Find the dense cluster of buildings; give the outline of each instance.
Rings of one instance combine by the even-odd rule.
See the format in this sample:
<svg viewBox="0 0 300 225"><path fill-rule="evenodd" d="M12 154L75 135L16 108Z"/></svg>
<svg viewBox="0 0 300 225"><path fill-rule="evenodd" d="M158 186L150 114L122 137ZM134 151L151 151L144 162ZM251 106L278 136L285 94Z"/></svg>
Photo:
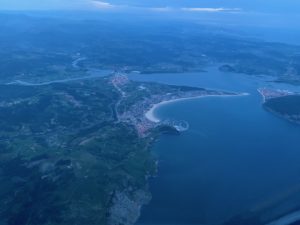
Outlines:
<svg viewBox="0 0 300 225"><path fill-rule="evenodd" d="M277 90L266 88L261 88L257 90L259 91L259 93L263 96L264 100L265 101L269 99L281 97L292 95L296 94L290 91L286 90L275 89Z"/></svg>

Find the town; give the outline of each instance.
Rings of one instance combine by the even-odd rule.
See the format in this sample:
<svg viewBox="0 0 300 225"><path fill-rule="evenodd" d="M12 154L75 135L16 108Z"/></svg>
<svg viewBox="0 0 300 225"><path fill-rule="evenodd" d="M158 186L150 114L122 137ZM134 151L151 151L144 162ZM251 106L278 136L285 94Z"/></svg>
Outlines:
<svg viewBox="0 0 300 225"><path fill-rule="evenodd" d="M267 88L259 88L258 91L263 97L263 102L265 102L270 99L275 98L287 96L296 94L292 92L287 90L282 90L278 89L274 90Z"/></svg>
<svg viewBox="0 0 300 225"><path fill-rule="evenodd" d="M168 127L179 132L186 130L188 128L188 124L182 120L181 122L168 120L162 121L157 121L151 120L145 115L151 108L160 103L179 100L182 99L189 99L207 96L230 95L237 95L234 93L228 93L221 91L212 91L201 88L197 88L178 86L162 85L158 88L153 88L154 85L150 83L140 84L136 86L134 86L134 82L130 80L126 74L118 72L115 72L111 79L111 84L120 94L120 98L115 107L115 113L117 117L117 121L127 123L133 125L138 133L139 137L145 137L149 135L154 128L163 126ZM139 92L142 96L145 95L145 97L136 99L132 104L128 103L128 99L133 97L130 91L126 92L126 90L131 84L135 90ZM127 110L122 110L119 108L124 108Z"/></svg>

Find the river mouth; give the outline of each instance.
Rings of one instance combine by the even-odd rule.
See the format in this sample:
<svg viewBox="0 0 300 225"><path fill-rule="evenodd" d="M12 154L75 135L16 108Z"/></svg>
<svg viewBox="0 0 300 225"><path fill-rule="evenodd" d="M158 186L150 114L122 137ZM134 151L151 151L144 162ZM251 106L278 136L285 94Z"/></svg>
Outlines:
<svg viewBox="0 0 300 225"><path fill-rule="evenodd" d="M164 136L156 143L153 150L160 160L158 176L150 181L150 187L153 197L151 203L143 208L141 218L137 224L211 224L221 224L233 217L254 212L260 214L271 208L276 209L281 202L285 202L284 207L274 212L274 217L288 212L294 208L293 199L299 199L300 193L300 153L299 149L300 139L300 127L280 119L265 111L261 106L262 99L256 90L262 86L279 85L267 82L268 78L258 77L236 74L223 74L213 68L206 73L173 75L135 75L135 79L185 85L195 85L207 88L251 93L250 95L236 98L207 98L185 101L160 107L156 112L157 116L162 119L186 120L190 126L188 130L179 136ZM283 88L298 88L281 84Z"/></svg>

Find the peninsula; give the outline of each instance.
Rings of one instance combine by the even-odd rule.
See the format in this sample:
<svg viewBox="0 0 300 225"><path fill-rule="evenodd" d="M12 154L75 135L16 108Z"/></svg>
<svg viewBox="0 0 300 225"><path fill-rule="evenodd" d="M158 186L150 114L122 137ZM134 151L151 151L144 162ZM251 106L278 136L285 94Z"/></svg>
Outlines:
<svg viewBox="0 0 300 225"><path fill-rule="evenodd" d="M263 97L263 107L268 111L275 114L276 115L289 121L295 123L300 124L300 94L295 92L293 92L286 90L273 90L265 88L260 88L262 89L258 89L258 90Z"/></svg>
<svg viewBox="0 0 300 225"><path fill-rule="evenodd" d="M152 107L165 101L210 96L237 95L228 92L208 90L201 88L130 81L126 75L117 72L108 77L58 81L40 84L21 82L1 85L0 92L0 123L1 127L0 136L1 143L0 156L0 177L1 181L0 198L0 223L14 225L34 224L38 225L49 224L55 225L66 224L80 224L84 225L103 224L113 225L117 224L130 225L134 224L139 216L141 206L149 202L151 195L148 190L148 177L154 175L157 169L156 161L149 148L162 131L179 131L177 127L163 121L154 121L149 115Z"/></svg>

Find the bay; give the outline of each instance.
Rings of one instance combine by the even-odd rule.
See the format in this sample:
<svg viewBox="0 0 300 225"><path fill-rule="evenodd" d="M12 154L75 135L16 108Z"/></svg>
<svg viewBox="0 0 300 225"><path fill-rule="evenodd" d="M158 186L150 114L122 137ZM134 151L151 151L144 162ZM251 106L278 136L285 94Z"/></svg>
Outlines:
<svg viewBox="0 0 300 225"><path fill-rule="evenodd" d="M300 192L300 127L275 116L264 110L261 105L262 100L256 89L260 87L282 88L296 91L300 87L270 82L272 78L264 76L250 76L242 74L223 73L214 68L209 68L206 72L173 74L130 75L132 79L147 81L161 82L171 84L196 86L221 90L244 92L248 92L250 96L228 97L210 97L184 101L162 106L155 112L159 118L164 119L184 120L189 123L190 129L179 136L163 135L152 149L159 159L159 167L158 176L150 180L150 187L153 197L151 203L143 208L141 217L138 224L161 225L182 224L220 224L230 218L243 212L256 210L267 203L271 206L277 204L277 199L298 197Z"/></svg>

